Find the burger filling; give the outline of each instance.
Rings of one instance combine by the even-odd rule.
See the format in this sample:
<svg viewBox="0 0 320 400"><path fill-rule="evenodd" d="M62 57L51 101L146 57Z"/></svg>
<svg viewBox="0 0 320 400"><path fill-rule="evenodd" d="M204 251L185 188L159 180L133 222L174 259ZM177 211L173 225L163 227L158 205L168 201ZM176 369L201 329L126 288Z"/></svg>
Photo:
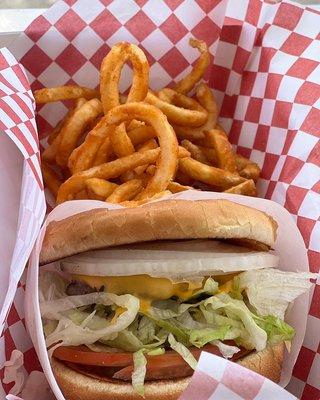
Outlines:
<svg viewBox="0 0 320 400"><path fill-rule="evenodd" d="M129 276L92 276L68 274L52 269L40 272L40 305L46 341L50 356L55 357L77 371L101 380L132 381L134 390L143 396L145 380L152 380L190 376L195 368L200 354L204 350L233 360L237 360L252 351L259 351L284 340L288 345L294 336L294 329L284 321L285 312L289 303L310 287L310 274L283 272L273 268L252 270L243 272L175 281L168 278L152 277L146 274Z"/></svg>

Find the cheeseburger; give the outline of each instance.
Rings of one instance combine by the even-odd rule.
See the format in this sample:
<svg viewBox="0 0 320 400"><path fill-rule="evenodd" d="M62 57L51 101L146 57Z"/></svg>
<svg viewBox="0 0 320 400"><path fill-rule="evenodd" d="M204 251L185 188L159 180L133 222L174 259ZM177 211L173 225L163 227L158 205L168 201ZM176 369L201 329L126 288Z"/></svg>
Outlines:
<svg viewBox="0 0 320 400"><path fill-rule="evenodd" d="M224 200L205 200L199 201L167 200L135 208L114 210L96 209L74 215L63 220L51 222L47 228L40 257L40 306L47 346L54 374L66 400L139 399L143 396L146 400L177 399L186 387L202 350L230 359L277 382L280 378L284 351L294 336L294 329L285 322L285 313L289 303L309 288L311 274L282 271L278 269L278 257L272 250L276 239L277 223L268 215L255 209Z"/></svg>

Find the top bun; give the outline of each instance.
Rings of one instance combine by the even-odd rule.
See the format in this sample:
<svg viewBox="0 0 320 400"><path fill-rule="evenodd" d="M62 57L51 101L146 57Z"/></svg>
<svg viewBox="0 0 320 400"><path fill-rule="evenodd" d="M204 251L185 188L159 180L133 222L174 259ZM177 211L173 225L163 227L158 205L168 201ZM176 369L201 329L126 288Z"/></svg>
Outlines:
<svg viewBox="0 0 320 400"><path fill-rule="evenodd" d="M47 228L40 256L40 265L46 264L76 254L92 250L133 243L160 240L195 239L232 239L251 247L265 250L273 246L276 238L277 223L269 215L256 209L229 201L220 199L221 200L200 200L196 201L178 200L170 200L151 203L135 208L124 208L116 210L96 209L76 214L63 220L51 222Z"/></svg>

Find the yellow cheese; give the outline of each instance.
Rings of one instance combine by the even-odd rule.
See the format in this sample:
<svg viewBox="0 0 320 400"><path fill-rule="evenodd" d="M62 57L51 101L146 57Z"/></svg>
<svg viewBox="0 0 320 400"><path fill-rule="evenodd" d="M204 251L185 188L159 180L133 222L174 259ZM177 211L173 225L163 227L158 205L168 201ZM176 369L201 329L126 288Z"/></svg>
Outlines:
<svg viewBox="0 0 320 400"><path fill-rule="evenodd" d="M115 323L120 315L127 310L125 309L127 308L120 307L119 306L116 310L114 315L111 321L111 324Z"/></svg>
<svg viewBox="0 0 320 400"><path fill-rule="evenodd" d="M98 276L72 275L73 279L84 282L93 288L100 289L103 285L109 293L113 293L118 295L127 294L132 294L139 298L150 300L165 300L175 296L182 300L184 300L191 296L195 290L199 290L202 286L202 282L187 282L173 283L170 279L162 278L157 278L146 275L120 276L104 277Z"/></svg>
<svg viewBox="0 0 320 400"><path fill-rule="evenodd" d="M233 279L232 279L228 281L227 282L220 286L219 287L219 293L228 293L232 290L233 286Z"/></svg>

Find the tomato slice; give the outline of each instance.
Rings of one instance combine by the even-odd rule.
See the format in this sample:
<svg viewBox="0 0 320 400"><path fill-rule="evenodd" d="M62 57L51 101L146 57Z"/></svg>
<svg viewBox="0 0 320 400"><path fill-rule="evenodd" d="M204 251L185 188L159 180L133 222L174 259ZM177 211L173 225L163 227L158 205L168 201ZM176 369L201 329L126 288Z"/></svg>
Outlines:
<svg viewBox="0 0 320 400"><path fill-rule="evenodd" d="M110 353L102 352L95 352L91 350L85 346L62 346L55 349L53 353L53 356L62 361L70 362L83 365L101 366L105 366L124 367L129 365L133 363L133 353L125 352Z"/></svg>
<svg viewBox="0 0 320 400"><path fill-rule="evenodd" d="M60 347L55 350L53 355L60 360L66 362L70 367L83 374L97 379L109 381L115 380L131 381L133 369L133 353L121 352L113 353L93 352L85 346L68 346L64 347ZM179 354L172 350L167 350L165 354L153 356L146 355L147 361L147 365L146 380L153 380L179 378L187 377L192 375L193 371L189 365L185 362ZM197 360L198 360L202 351L221 356L221 354L216 346L209 344L200 349L194 347L189 349ZM251 352L242 347L240 351L232 357L233 362ZM234 341L225 341L226 344L234 345Z"/></svg>
<svg viewBox="0 0 320 400"><path fill-rule="evenodd" d="M60 360L82 365L93 366L127 367L133 364L133 353L125 352L108 353L106 352L95 352L84 346L62 346L55 349L53 356ZM172 350L167 350L164 355L146 356L149 364L156 363L158 366L163 364L166 365L174 363L181 365L185 363L179 354ZM200 349L194 347L189 349L197 360L203 350L204 351L221 356L220 352L216 346L209 344ZM234 355L233 359L237 359L242 356L244 351L247 353L246 349L240 349L242 350ZM229 344L234 344L233 342L229 342Z"/></svg>

